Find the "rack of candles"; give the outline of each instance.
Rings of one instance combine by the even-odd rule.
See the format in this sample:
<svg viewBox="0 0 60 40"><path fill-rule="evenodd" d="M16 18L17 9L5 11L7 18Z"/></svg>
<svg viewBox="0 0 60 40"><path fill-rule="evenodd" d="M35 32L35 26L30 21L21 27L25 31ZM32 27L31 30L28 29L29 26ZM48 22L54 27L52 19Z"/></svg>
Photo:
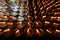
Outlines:
<svg viewBox="0 0 60 40"><path fill-rule="evenodd" d="M60 10L59 12L60 8L60 0L47 0L49 1L45 0L31 0L33 1L29 0L7 0L3 1L1 0L0 3L0 36L3 35L7 36L11 36L11 35L19 37L23 35L24 33L24 36L31 37L31 36L35 36L39 37L45 35L43 34L50 36L48 35L52 36L50 35L60 36L60 26L59 28L60 24Z"/></svg>

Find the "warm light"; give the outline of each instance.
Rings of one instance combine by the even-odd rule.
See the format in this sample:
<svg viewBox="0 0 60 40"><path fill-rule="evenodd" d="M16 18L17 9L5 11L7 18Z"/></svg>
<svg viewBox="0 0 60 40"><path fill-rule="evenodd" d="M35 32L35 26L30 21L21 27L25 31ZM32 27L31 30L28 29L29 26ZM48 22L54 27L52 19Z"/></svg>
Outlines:
<svg viewBox="0 0 60 40"><path fill-rule="evenodd" d="M46 24L50 24L50 22L46 21L45 22Z"/></svg>
<svg viewBox="0 0 60 40"><path fill-rule="evenodd" d="M29 29L27 29L27 32L29 32Z"/></svg>
<svg viewBox="0 0 60 40"><path fill-rule="evenodd" d="M36 32L39 33L38 29L36 29Z"/></svg>
<svg viewBox="0 0 60 40"><path fill-rule="evenodd" d="M60 17L57 18L60 19Z"/></svg>
<svg viewBox="0 0 60 40"><path fill-rule="evenodd" d="M20 31L18 30L14 33L18 33Z"/></svg>
<svg viewBox="0 0 60 40"><path fill-rule="evenodd" d="M4 24L3 25L7 23L5 22L0 22L0 24Z"/></svg>
<svg viewBox="0 0 60 40"><path fill-rule="evenodd" d="M3 30L1 29L0 29L1 32Z"/></svg>
<svg viewBox="0 0 60 40"><path fill-rule="evenodd" d="M43 18L46 18L46 16L43 16Z"/></svg>
<svg viewBox="0 0 60 40"><path fill-rule="evenodd" d="M52 23L55 25L60 25L57 23Z"/></svg>
<svg viewBox="0 0 60 40"><path fill-rule="evenodd" d="M56 28L56 32L60 33L60 30L57 30Z"/></svg>
<svg viewBox="0 0 60 40"><path fill-rule="evenodd" d="M13 19L14 19L14 16L8 16Z"/></svg>
<svg viewBox="0 0 60 40"><path fill-rule="evenodd" d="M7 25L13 25L13 22L7 22Z"/></svg>
<svg viewBox="0 0 60 40"><path fill-rule="evenodd" d="M50 33L52 32L47 29L46 31Z"/></svg>
<svg viewBox="0 0 60 40"><path fill-rule="evenodd" d="M10 31L10 29L6 29L6 30L3 31L5 32Z"/></svg>
<svg viewBox="0 0 60 40"><path fill-rule="evenodd" d="M7 18L7 16L2 16L3 18Z"/></svg>
<svg viewBox="0 0 60 40"><path fill-rule="evenodd" d="M36 22L37 25L40 23Z"/></svg>

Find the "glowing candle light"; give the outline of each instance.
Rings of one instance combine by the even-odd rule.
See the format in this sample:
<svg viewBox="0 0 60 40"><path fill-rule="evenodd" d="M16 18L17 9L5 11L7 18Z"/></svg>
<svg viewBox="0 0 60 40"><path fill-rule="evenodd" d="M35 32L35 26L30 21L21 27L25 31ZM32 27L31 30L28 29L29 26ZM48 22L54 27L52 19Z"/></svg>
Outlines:
<svg viewBox="0 0 60 40"><path fill-rule="evenodd" d="M35 29L34 35L35 34L37 36L41 36L43 34L43 30L41 29Z"/></svg>
<svg viewBox="0 0 60 40"><path fill-rule="evenodd" d="M24 31L25 35L29 37L32 36L33 32L33 29L29 27L30 28L25 29Z"/></svg>
<svg viewBox="0 0 60 40"><path fill-rule="evenodd" d="M15 32L15 36L21 36L21 34L20 30L16 30Z"/></svg>
<svg viewBox="0 0 60 40"><path fill-rule="evenodd" d="M5 36L10 36L11 34L11 30L8 28L9 29L5 29L4 32Z"/></svg>
<svg viewBox="0 0 60 40"><path fill-rule="evenodd" d="M3 32L1 28L0 31L0 36L3 35Z"/></svg>
<svg viewBox="0 0 60 40"><path fill-rule="evenodd" d="M47 28L45 32L45 34L49 36L53 35L53 30L51 28Z"/></svg>
<svg viewBox="0 0 60 40"><path fill-rule="evenodd" d="M45 21L45 26L49 26L51 23L49 21Z"/></svg>
<svg viewBox="0 0 60 40"><path fill-rule="evenodd" d="M54 35L56 36L60 36L60 29L56 29Z"/></svg>

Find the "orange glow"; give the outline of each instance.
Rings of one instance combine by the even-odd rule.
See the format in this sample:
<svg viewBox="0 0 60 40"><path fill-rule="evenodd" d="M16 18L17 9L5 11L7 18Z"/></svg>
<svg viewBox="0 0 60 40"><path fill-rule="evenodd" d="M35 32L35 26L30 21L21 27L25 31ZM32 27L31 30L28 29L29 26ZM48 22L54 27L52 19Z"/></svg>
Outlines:
<svg viewBox="0 0 60 40"><path fill-rule="evenodd" d="M60 19L60 17L57 18Z"/></svg>
<svg viewBox="0 0 60 40"><path fill-rule="evenodd" d="M40 23L36 22L37 25Z"/></svg>
<svg viewBox="0 0 60 40"><path fill-rule="evenodd" d="M46 18L46 16L43 16L43 18Z"/></svg>
<svg viewBox="0 0 60 40"><path fill-rule="evenodd" d="M36 32L39 33L39 31L40 30L36 29Z"/></svg>
<svg viewBox="0 0 60 40"><path fill-rule="evenodd" d="M5 22L0 22L0 24L4 24L3 25L7 23Z"/></svg>
<svg viewBox="0 0 60 40"><path fill-rule="evenodd" d="M56 29L56 32L60 33L60 30Z"/></svg>
<svg viewBox="0 0 60 40"><path fill-rule="evenodd" d="M13 25L13 22L7 22L7 25Z"/></svg>
<svg viewBox="0 0 60 40"><path fill-rule="evenodd" d="M53 17L52 15L51 19L54 19L52 18L56 19L58 17Z"/></svg>
<svg viewBox="0 0 60 40"><path fill-rule="evenodd" d="M1 32L3 30L1 29L0 29Z"/></svg>
<svg viewBox="0 0 60 40"><path fill-rule="evenodd" d="M18 30L14 33L18 33L20 31Z"/></svg>
<svg viewBox="0 0 60 40"><path fill-rule="evenodd" d="M45 22L46 24L50 24L50 22L46 21Z"/></svg>
<svg viewBox="0 0 60 40"><path fill-rule="evenodd" d="M10 31L10 29L6 29L6 30L3 31L6 32Z"/></svg>
<svg viewBox="0 0 60 40"><path fill-rule="evenodd" d="M50 33L52 32L47 29L46 31Z"/></svg>

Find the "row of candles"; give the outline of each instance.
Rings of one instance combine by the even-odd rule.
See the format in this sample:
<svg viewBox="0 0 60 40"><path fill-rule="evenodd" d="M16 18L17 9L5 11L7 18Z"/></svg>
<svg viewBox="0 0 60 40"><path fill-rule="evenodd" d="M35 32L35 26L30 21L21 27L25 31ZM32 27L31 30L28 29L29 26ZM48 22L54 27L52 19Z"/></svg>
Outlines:
<svg viewBox="0 0 60 40"><path fill-rule="evenodd" d="M59 36L60 32L57 32L60 31L60 29L57 29L60 28L59 26L60 26L60 23L59 22L60 22L60 12L54 12L55 11L55 9L52 9L52 7L54 7L55 6L55 7L58 7L59 6L58 4L59 4L59 1L55 2L55 0L52 0L52 1L49 0L49 1L42 0L42 2L39 0L36 1L35 0L29 1L29 0L27 0L27 28L32 28L34 32L33 32L36 36L41 36L43 33L47 35L50 35L51 34L51 35L56 35L56 36ZM54 10L54 11L51 11L51 10ZM51 5L53 3L53 5ZM57 9L58 11L59 9ZM49 16L47 17L47 15ZM51 9L51 10L48 9ZM40 15L42 15L40 16ZM41 28L43 28L41 29ZM35 30L37 30L35 31ZM41 32L39 33L39 32ZM32 5L32 6L31 5ZM57 6L56 6L57 5ZM32 11L32 12L31 12ZM49 13L50 12L50 13ZM39 28L40 28L40 29ZM28 30L27 30L28 31ZM40 30L40 31L39 31ZM39 32L38 32L39 31ZM41 34L42 33L42 34Z"/></svg>
<svg viewBox="0 0 60 40"><path fill-rule="evenodd" d="M39 28L32 29L31 27L27 28L26 28L23 30L17 28L13 30L9 28L3 29L0 28L0 36L4 34L6 36L10 36L14 34L14 36L18 36L18 37L23 35L21 34L23 34L28 37L33 36L33 35L38 36L38 37L43 35L44 34L49 36L53 35L58 36L60 36L60 29L57 29L57 28L53 30L54 29L49 28L45 29L45 32L43 29Z"/></svg>
<svg viewBox="0 0 60 40"><path fill-rule="evenodd" d="M36 1L34 0L30 3L29 0L26 0L26 4L27 4L27 21L26 22L22 22L23 20L22 19L18 19L21 20L21 22L13 22L11 21L11 22L9 22L7 21L7 22L0 22L0 35L3 35L3 34L7 36L10 36L14 34L15 36L20 36L23 35L23 34L27 36L33 36L34 34L35 36L42 36L43 34L46 34L46 35L55 35L55 36L60 36L60 29L59 29L60 23L57 23L60 22L60 16L59 16L60 15L60 12L55 12L55 13L54 12L53 13L48 13L48 10L46 12L48 14L49 17L47 18L47 15L46 14L44 14L44 11L45 9L43 10L44 7L48 9L50 9L51 7L46 7L48 6L55 1L54 0L49 3L48 3L49 1L46 2L46 1L42 0L42 3L43 3L44 7L42 5L39 0L37 1L37 5L36 5L36 3L35 3ZM1 16L3 19L8 19L8 17L7 16ZM9 16L10 18L12 18L13 21L14 21L14 16ZM39 12L37 12L37 6L38 6ZM21 16L18 16L18 18L21 18ZM50 15L50 14L53 14L53 16ZM58 3L58 1L56 3ZM47 2L48 4L46 4ZM46 5L44 5L45 3ZM42 6L41 8L40 6ZM40 14L38 15L38 13ZM49 19L48 21L47 19ZM57 20L57 22L55 20ZM16 28L14 28L15 26ZM23 9L23 10L25 10ZM33 11L31 12L31 11ZM40 13L41 12L41 14ZM7 27L5 28L5 27ZM41 4L41 5L40 4ZM55 5L55 4L54 5ZM32 6L31 5L32 5ZM21 11L21 10L20 10ZM21 12L22 13L22 12ZM40 16L41 15L41 16ZM5 21L5 20L4 21ZM24 29L23 29L24 28Z"/></svg>

